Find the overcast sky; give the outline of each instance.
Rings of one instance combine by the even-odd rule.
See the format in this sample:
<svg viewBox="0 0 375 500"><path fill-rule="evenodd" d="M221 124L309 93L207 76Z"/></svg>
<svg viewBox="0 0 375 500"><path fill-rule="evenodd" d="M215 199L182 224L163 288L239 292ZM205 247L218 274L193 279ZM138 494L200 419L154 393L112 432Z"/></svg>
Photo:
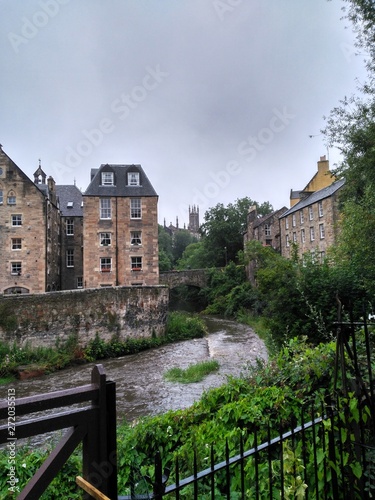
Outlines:
<svg viewBox="0 0 375 500"><path fill-rule="evenodd" d="M199 204L202 221L205 210L219 203L227 204L246 196L259 202L269 201L275 209L289 205L290 189L303 188L316 171L316 163L327 151L320 132L324 125L323 117L345 96L355 92L356 78L364 75L362 58L354 55L353 34L341 17L342 0L164 0L0 0L0 141L4 150L31 179L41 157L43 170L59 184L75 184L84 191L90 182L90 169L99 167L102 163L141 164L159 196L159 221L188 223L188 205ZM331 166L338 159L337 151L329 150Z"/></svg>

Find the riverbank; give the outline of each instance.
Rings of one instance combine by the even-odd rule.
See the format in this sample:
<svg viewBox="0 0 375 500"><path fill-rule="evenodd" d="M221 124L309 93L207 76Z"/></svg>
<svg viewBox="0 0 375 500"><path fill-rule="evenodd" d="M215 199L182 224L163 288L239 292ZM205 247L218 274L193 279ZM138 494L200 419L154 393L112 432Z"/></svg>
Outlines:
<svg viewBox="0 0 375 500"><path fill-rule="evenodd" d="M196 315L177 312L170 312L168 318L164 335L138 339L128 338L123 342L115 334L109 342L104 341L98 334L85 347L79 346L77 337L73 335L64 343L57 343L55 348L20 348L15 342L12 344L0 343L0 385L6 384L15 379L23 380L37 377L70 367L104 359L113 358L133 354L181 340L203 337L206 333L206 329L204 321Z"/></svg>

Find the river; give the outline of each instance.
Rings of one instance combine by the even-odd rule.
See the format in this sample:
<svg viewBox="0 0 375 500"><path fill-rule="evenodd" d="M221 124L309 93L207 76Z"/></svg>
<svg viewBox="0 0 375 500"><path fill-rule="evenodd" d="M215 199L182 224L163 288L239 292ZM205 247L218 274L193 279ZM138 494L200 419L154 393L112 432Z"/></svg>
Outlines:
<svg viewBox="0 0 375 500"><path fill-rule="evenodd" d="M254 363L257 358L267 359L267 351L263 341L248 326L224 319L205 317L209 333L205 338L178 342L139 353L118 358L99 361L103 366L108 380L116 381L117 415L119 420L133 421L143 416L161 413L171 410L189 407L208 389L222 385L230 375L237 376L245 372L248 365ZM89 383L94 362L66 369L37 378L12 382L11 386L15 388L17 398L75 387ZM218 372L210 374L201 383L182 384L165 381L162 374L171 367L185 368L192 364L209 359L216 359L220 366Z"/></svg>

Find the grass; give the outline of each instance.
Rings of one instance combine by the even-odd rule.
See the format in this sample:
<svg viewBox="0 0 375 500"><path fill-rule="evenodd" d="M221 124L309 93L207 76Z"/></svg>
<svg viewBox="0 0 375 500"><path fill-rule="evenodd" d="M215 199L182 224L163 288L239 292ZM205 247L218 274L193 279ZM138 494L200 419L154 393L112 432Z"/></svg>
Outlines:
<svg viewBox="0 0 375 500"><path fill-rule="evenodd" d="M164 378L169 381L173 382L177 382L185 384L190 383L195 383L199 382L203 380L205 376L218 370L219 369L219 365L218 361L214 360L210 360L191 365L187 369L183 369L176 367L170 369L164 374Z"/></svg>

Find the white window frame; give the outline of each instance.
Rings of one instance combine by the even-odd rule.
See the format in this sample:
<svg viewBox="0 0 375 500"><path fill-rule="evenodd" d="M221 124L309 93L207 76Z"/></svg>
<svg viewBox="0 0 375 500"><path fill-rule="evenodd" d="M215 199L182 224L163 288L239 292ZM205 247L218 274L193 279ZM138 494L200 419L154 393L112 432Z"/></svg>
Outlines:
<svg viewBox="0 0 375 500"><path fill-rule="evenodd" d="M305 229L301 229L301 242L304 243L305 243L306 239L304 238L306 238L305 233Z"/></svg>
<svg viewBox="0 0 375 500"><path fill-rule="evenodd" d="M16 261L18 262L11 262L11 275L13 275L20 276L22 273L22 262Z"/></svg>
<svg viewBox="0 0 375 500"><path fill-rule="evenodd" d="M294 214L296 213L292 214L292 227L296 227L296 214Z"/></svg>
<svg viewBox="0 0 375 500"><path fill-rule="evenodd" d="M101 232L99 236L100 238L100 246L110 246L111 244L112 238L112 234L109 232Z"/></svg>
<svg viewBox="0 0 375 500"><path fill-rule="evenodd" d="M105 220L109 220L113 217L110 216L112 215L111 208L111 199L109 198L100 198L100 219Z"/></svg>
<svg viewBox="0 0 375 500"><path fill-rule="evenodd" d="M130 234L130 241L132 246L138 246L142 245L142 232L140 231L131 231Z"/></svg>
<svg viewBox="0 0 375 500"><path fill-rule="evenodd" d="M139 172L128 172L127 176L128 178L128 186L140 186L140 176Z"/></svg>
<svg viewBox="0 0 375 500"><path fill-rule="evenodd" d="M286 217L285 220L285 229L289 229L289 224L288 217Z"/></svg>
<svg viewBox="0 0 375 500"><path fill-rule="evenodd" d="M0 189L0 205L4 204L3 203L3 191L4 190Z"/></svg>
<svg viewBox="0 0 375 500"><path fill-rule="evenodd" d="M318 207L319 217L323 217L324 214L323 209L323 203L321 200L318 204Z"/></svg>
<svg viewBox="0 0 375 500"><path fill-rule="evenodd" d="M13 251L17 251L22 249L22 239L20 238L12 238L11 243L11 247Z"/></svg>
<svg viewBox="0 0 375 500"><path fill-rule="evenodd" d="M289 247L290 245L290 241L288 233L286 236L286 247Z"/></svg>
<svg viewBox="0 0 375 500"><path fill-rule="evenodd" d="M16 204L16 196L14 195L9 195L7 199L7 204L11 206L15 206Z"/></svg>
<svg viewBox="0 0 375 500"><path fill-rule="evenodd" d="M295 232L293 232L293 243L296 243L297 241L297 233Z"/></svg>
<svg viewBox="0 0 375 500"><path fill-rule="evenodd" d="M67 249L66 252L66 267L69 268L74 268L74 249Z"/></svg>
<svg viewBox="0 0 375 500"><path fill-rule="evenodd" d="M308 207L309 213L309 219L310 221L313 220L313 207L311 206Z"/></svg>
<svg viewBox="0 0 375 500"><path fill-rule="evenodd" d="M68 219L66 219L66 235L69 236L73 236L74 234L74 219L70 218Z"/></svg>
<svg viewBox="0 0 375 500"><path fill-rule="evenodd" d="M100 272L111 272L112 270L112 258L108 257L101 257L100 260Z"/></svg>
<svg viewBox="0 0 375 500"><path fill-rule="evenodd" d="M104 186L114 186L114 173L112 172L102 172L101 175L101 185Z"/></svg>
<svg viewBox="0 0 375 500"><path fill-rule="evenodd" d="M315 239L315 231L313 226L311 226L310 229L310 241L314 241Z"/></svg>
<svg viewBox="0 0 375 500"><path fill-rule="evenodd" d="M141 271L143 268L142 256L132 256L131 259L131 270L135 272L137 271Z"/></svg>
<svg viewBox="0 0 375 500"><path fill-rule="evenodd" d="M304 213L302 209L300 212L300 223L303 224L304 224Z"/></svg>
<svg viewBox="0 0 375 500"><path fill-rule="evenodd" d="M133 219L141 219L142 217L142 212L141 199L139 198L130 198L130 218Z"/></svg>
<svg viewBox="0 0 375 500"><path fill-rule="evenodd" d="M18 227L22 226L22 214L12 214L11 217L12 227Z"/></svg>
<svg viewBox="0 0 375 500"><path fill-rule="evenodd" d="M80 276L78 277L77 278L77 282L76 280L77 285L77 289L83 288L83 278L84 277Z"/></svg>
<svg viewBox="0 0 375 500"><path fill-rule="evenodd" d="M324 225L322 222L320 225L319 223L319 227L320 239L324 239L325 237L325 230Z"/></svg>

